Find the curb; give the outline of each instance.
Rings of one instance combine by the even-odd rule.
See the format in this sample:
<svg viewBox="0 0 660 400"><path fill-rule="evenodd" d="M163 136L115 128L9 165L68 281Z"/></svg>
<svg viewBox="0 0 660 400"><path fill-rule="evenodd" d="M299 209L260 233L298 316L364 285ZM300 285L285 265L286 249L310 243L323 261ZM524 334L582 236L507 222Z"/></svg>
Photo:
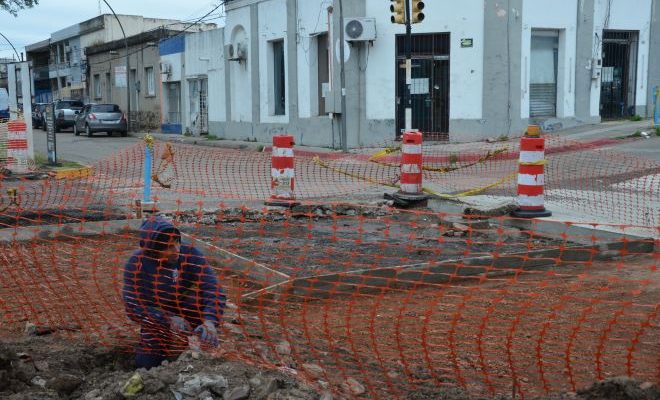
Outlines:
<svg viewBox="0 0 660 400"><path fill-rule="evenodd" d="M84 167L78 168L58 169L49 171L49 175L55 179L61 180L66 179L77 179L89 177L93 174L93 168L86 166Z"/></svg>
<svg viewBox="0 0 660 400"><path fill-rule="evenodd" d="M247 150L268 153L272 152L272 144L256 142L208 141L202 138L188 139L183 139L179 136L168 137L159 134L155 139L167 142L197 146L228 149L233 150ZM345 153L334 150L322 151L306 150L304 146L293 148L297 157L318 158L325 160L334 160L348 158L363 161L369 161L374 155L368 154ZM622 142L618 139L607 138L582 141L576 141L572 143L546 149L546 154L558 154L575 151L595 149ZM423 161L433 163L449 163L454 157L450 155L426 155ZM477 162L483 158L485 154L467 153L463 154L459 152L458 162ZM510 160L516 160L520 157L518 151L507 151L492 158L497 161ZM386 162L394 157L383 156L380 160ZM133 137L142 138L139 134L132 134ZM560 137L564 139L571 140L570 138Z"/></svg>
<svg viewBox="0 0 660 400"><path fill-rule="evenodd" d="M66 224L32 226L0 229L0 243L23 242L37 240L54 240L63 237L71 237L71 238L112 234L117 234L129 231L138 230L142 223L142 219L129 219L123 220L85 222Z"/></svg>

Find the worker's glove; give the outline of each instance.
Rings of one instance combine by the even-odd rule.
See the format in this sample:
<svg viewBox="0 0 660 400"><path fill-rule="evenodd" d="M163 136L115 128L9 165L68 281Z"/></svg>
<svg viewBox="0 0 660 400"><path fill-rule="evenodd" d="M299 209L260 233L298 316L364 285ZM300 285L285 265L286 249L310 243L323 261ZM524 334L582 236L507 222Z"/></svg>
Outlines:
<svg viewBox="0 0 660 400"><path fill-rule="evenodd" d="M201 341L206 344L213 347L217 347L219 343L218 334L217 329L213 321L206 320L203 324L199 326L195 329L194 333L200 336Z"/></svg>
<svg viewBox="0 0 660 400"><path fill-rule="evenodd" d="M192 329L191 325L182 317L178 316L171 316L170 319L170 330L176 333L186 333L191 331Z"/></svg>

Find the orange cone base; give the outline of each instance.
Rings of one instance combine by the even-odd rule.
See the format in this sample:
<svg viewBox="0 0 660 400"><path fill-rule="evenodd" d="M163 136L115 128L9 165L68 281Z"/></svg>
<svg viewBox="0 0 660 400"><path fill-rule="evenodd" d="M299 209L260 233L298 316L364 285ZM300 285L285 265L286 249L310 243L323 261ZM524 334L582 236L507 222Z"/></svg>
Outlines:
<svg viewBox="0 0 660 400"><path fill-rule="evenodd" d="M393 200L396 206L404 208L422 207L427 205L430 197L426 194L422 193L418 194L414 194L401 192L397 192L392 194L386 193L384 197L389 200Z"/></svg>

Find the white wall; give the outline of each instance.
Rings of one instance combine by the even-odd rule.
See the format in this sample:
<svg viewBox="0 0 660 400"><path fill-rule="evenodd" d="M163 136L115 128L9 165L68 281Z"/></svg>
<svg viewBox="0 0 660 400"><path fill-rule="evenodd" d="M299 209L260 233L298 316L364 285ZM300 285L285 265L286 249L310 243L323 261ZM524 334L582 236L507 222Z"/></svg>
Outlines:
<svg viewBox="0 0 660 400"><path fill-rule="evenodd" d="M169 63L171 68L171 73L168 78L168 82L174 82L182 80L183 72L183 57L184 53L178 53L174 54L164 55L160 57L162 63ZM155 72L158 73L158 71Z"/></svg>
<svg viewBox="0 0 660 400"><path fill-rule="evenodd" d="M557 84L557 117L575 117L575 73L577 34L576 24L577 20L578 0L555 0L551 1L524 0L522 20L523 24L521 64L522 65L521 78L522 89L521 98L521 118L529 118L530 110L529 85L531 73L531 38L533 29L546 29L559 30L559 58Z"/></svg>
<svg viewBox="0 0 660 400"><path fill-rule="evenodd" d="M624 30L639 30L639 43L637 69L637 81L636 106L643 106L647 104L648 64L649 59L651 14L652 0L612 0L612 4L608 26L605 25L609 0L595 0L595 21L594 43L599 56L602 52L602 44L595 39L595 33L602 40L603 29ZM600 98L601 84L600 80L593 83L591 97L591 116L600 116Z"/></svg>
<svg viewBox="0 0 660 400"><path fill-rule="evenodd" d="M328 32L328 22L327 7L333 4L331 0L298 0L298 13L299 21L298 34L299 38L298 51L298 105L300 118L308 118L313 115L313 111L312 104L316 104L315 99L317 95L317 74L318 70L316 40L313 35L319 33Z"/></svg>
<svg viewBox="0 0 660 400"><path fill-rule="evenodd" d="M188 80L191 78L208 77L208 116L210 122L223 122L227 120L226 111L224 56L224 32L222 28L203 32L186 35L185 70L184 85L185 95L185 112L183 120L184 130L191 125L189 110L189 89Z"/></svg>
<svg viewBox="0 0 660 400"><path fill-rule="evenodd" d="M262 123L288 123L289 119L288 113L289 109L289 94L288 41L286 37L287 23L287 19L286 0L271 0L258 3L259 24L258 22L259 46L259 51L260 57L259 61L260 119ZM273 57L269 47L269 41L284 39L284 56L286 88L285 91L286 102L285 107L285 115L272 115L272 110L274 109L272 92L273 82Z"/></svg>
<svg viewBox="0 0 660 400"><path fill-rule="evenodd" d="M450 119L482 119L483 80L484 0L464 0L459 2L455 1L427 1L425 11L426 18L422 23L413 25L413 33L451 32L450 79ZM405 33L405 26L391 23L388 3L381 0L366 0L367 8L367 17L376 17L378 39L370 50L367 71L367 119L394 119L395 113L395 43L392 39L394 34ZM460 43L462 38L474 38L474 48L461 48Z"/></svg>
<svg viewBox="0 0 660 400"><path fill-rule="evenodd" d="M251 32L250 7L242 7L227 12L225 31L225 45L232 44L236 47L238 41L244 42L247 46L247 63L229 62L229 69L230 73L231 111L230 120L234 122L252 122L252 85L257 83L252 82L251 71L251 58L253 54L253 49L251 49Z"/></svg>

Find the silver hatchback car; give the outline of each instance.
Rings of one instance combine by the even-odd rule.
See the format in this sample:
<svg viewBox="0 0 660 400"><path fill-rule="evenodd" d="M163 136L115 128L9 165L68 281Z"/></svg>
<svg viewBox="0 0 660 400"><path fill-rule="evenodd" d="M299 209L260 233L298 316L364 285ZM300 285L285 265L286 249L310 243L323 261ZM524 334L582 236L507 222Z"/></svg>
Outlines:
<svg viewBox="0 0 660 400"><path fill-rule="evenodd" d="M82 110L77 114L74 126L74 133L77 137L82 131L89 137L98 132L105 132L110 136L115 132L119 132L123 137L127 136L127 122L125 114L121 110L118 105L110 104L89 104L84 106Z"/></svg>

